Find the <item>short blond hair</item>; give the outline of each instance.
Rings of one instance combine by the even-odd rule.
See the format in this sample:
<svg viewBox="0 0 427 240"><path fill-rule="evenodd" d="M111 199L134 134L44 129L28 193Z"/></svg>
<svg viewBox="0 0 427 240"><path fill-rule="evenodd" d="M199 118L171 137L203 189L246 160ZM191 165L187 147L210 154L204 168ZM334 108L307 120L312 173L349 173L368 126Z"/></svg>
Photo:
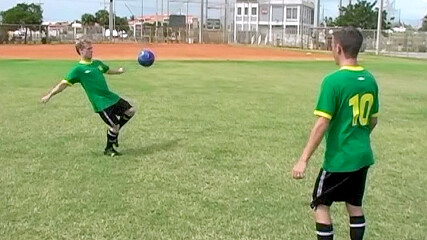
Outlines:
<svg viewBox="0 0 427 240"><path fill-rule="evenodd" d="M80 56L80 51L84 46L86 44L91 44L92 42L88 39L81 39L77 41L75 45L76 51Z"/></svg>

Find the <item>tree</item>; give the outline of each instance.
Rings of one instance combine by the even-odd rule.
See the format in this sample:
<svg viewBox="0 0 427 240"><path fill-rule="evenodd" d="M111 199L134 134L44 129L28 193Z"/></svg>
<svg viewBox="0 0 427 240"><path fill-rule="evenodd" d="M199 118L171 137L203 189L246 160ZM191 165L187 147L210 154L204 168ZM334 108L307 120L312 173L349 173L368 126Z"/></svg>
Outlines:
<svg viewBox="0 0 427 240"><path fill-rule="evenodd" d="M340 9L341 15L336 18L334 22L335 26L347 26L352 25L350 26L358 27L364 29L377 29L378 15L379 10L375 7L377 0L371 3L365 0L358 0L358 2L354 4L351 4L346 7L341 7ZM387 12L383 10L382 21L382 29L390 29L390 24L387 20Z"/></svg>
<svg viewBox="0 0 427 240"><path fill-rule="evenodd" d="M87 25L92 26L96 23L96 19L94 15L86 13L81 16L81 22L83 25Z"/></svg>
<svg viewBox="0 0 427 240"><path fill-rule="evenodd" d="M109 12L105 10L100 10L95 13L96 22L102 26L104 27L109 25Z"/></svg>
<svg viewBox="0 0 427 240"><path fill-rule="evenodd" d="M427 15L426 15L423 20L422 27L418 30L421 31L427 31Z"/></svg>
<svg viewBox="0 0 427 240"><path fill-rule="evenodd" d="M128 31L129 29L128 21L126 17L120 18L122 17L115 16L115 21L116 29L119 31Z"/></svg>
<svg viewBox="0 0 427 240"><path fill-rule="evenodd" d="M2 22L5 24L16 24L17 26L10 29L11 30L16 30L20 28L20 27L24 27L25 31L24 36L24 42L26 45L27 39L27 35L28 29L32 30L36 30L39 26L34 25L41 25L43 17L43 11L40 5L32 3L30 4L23 3L19 3L14 7L0 13L3 19ZM31 24L32 26L27 26Z"/></svg>
<svg viewBox="0 0 427 240"><path fill-rule="evenodd" d="M325 17L324 20L325 27L327 27L336 26L333 18L331 17Z"/></svg>

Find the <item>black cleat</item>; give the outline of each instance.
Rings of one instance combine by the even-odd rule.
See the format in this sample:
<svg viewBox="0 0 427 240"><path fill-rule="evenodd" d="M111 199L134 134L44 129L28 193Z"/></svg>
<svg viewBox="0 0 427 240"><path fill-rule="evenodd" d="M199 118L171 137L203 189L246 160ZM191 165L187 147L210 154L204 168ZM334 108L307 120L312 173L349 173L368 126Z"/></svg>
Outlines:
<svg viewBox="0 0 427 240"><path fill-rule="evenodd" d="M107 155L112 157L119 156L122 154L118 152L113 148L111 147L112 148L108 148L104 150L104 155Z"/></svg>

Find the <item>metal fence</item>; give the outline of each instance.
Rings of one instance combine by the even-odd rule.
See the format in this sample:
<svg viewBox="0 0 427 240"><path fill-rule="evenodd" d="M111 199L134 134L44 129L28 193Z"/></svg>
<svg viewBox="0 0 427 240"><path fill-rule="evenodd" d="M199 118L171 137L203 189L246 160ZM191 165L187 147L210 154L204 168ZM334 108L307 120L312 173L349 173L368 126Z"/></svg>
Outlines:
<svg viewBox="0 0 427 240"><path fill-rule="evenodd" d="M271 26L271 28L268 26L258 26L258 28L254 30L245 30L247 31L236 30L236 42L241 44L262 45L266 46L289 47L306 48L310 48L310 28L306 26L300 29L295 26Z"/></svg>
<svg viewBox="0 0 427 240"><path fill-rule="evenodd" d="M95 42L99 42L112 41L116 42L120 41L139 42L162 43L170 42L177 43L199 43L199 28L188 24L187 27L174 27L147 25L121 26L116 26L116 29L112 31L112 39L110 39L110 33L107 26L85 26L77 27L70 25L54 25L50 26L34 25L12 25L0 24L0 44L18 44L57 43L74 42L76 39L87 38ZM224 29L214 30L204 29L203 34L204 43L229 43L229 34Z"/></svg>
<svg viewBox="0 0 427 240"><path fill-rule="evenodd" d="M427 32L406 31L404 32L394 32L390 30L385 30L381 32L381 36L379 44L379 52L383 55L405 56L427 58ZM330 50L332 42L332 33L340 28L311 28L310 41L309 45L311 49ZM364 37L364 41L362 47L362 51L371 52L376 51L377 34L377 30L361 30Z"/></svg>
<svg viewBox="0 0 427 240"><path fill-rule="evenodd" d="M260 26L256 29L242 31L234 29L233 24L231 23L224 28L213 30L203 29L203 43L232 43L258 45L265 45L281 47L296 47L306 49L330 50L332 42L332 33L340 28L313 28L306 26L300 29L294 26L289 27L285 26L273 27ZM77 27L69 24L48 26L36 25L10 25L2 24L0 28L0 44L29 44L67 42L73 42L77 39L84 37L97 42L111 41L108 26L85 26ZM125 27L117 26L113 33L113 41L143 42L156 43L199 43L199 29L197 24L179 28L174 28L165 26L139 25ZM423 57L427 58L427 32L415 32L411 31L401 32L393 32L388 30L382 32L379 50L381 54L387 55ZM376 50L376 44L377 34L376 30L362 30L364 40L362 51L372 52Z"/></svg>

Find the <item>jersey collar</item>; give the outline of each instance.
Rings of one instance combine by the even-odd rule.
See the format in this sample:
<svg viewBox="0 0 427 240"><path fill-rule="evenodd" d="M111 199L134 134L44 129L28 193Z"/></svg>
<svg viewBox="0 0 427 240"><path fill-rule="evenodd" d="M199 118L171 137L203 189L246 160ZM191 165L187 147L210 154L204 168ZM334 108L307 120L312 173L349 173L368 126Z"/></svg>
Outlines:
<svg viewBox="0 0 427 240"><path fill-rule="evenodd" d="M82 60L78 63L86 65L92 64L92 60L90 61L89 61Z"/></svg>
<svg viewBox="0 0 427 240"><path fill-rule="evenodd" d="M339 69L342 70L357 71L362 71L365 69L361 66L343 66Z"/></svg>

